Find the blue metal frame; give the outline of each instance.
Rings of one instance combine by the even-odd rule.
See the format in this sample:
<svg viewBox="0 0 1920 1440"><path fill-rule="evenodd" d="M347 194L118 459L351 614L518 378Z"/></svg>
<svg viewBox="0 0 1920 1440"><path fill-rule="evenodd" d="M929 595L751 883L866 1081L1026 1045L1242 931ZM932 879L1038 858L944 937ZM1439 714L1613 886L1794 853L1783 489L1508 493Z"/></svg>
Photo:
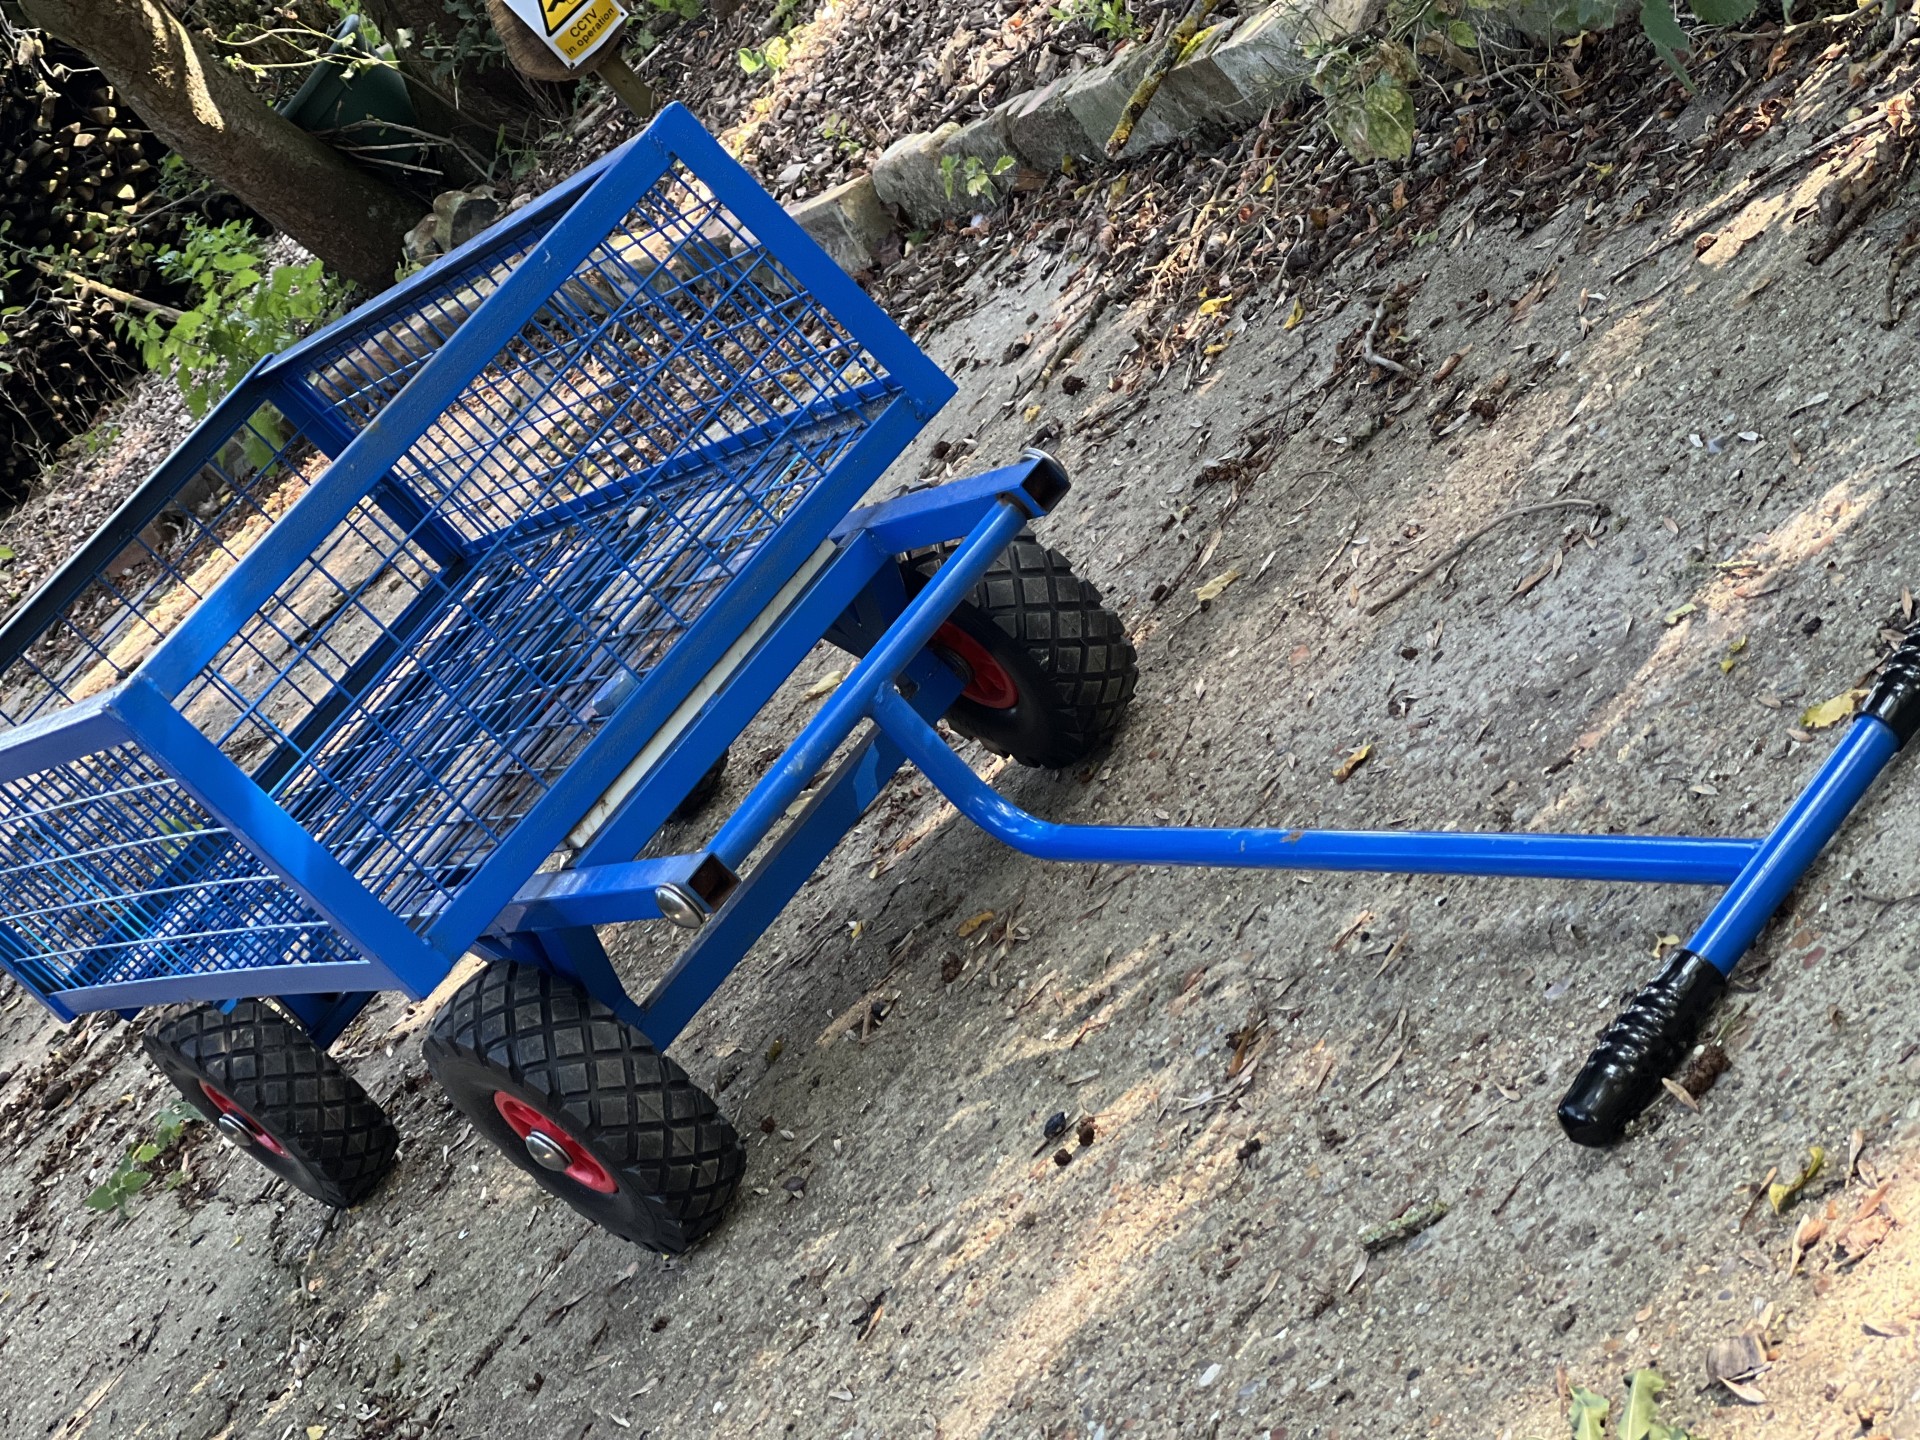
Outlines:
<svg viewBox="0 0 1920 1440"><path fill-rule="evenodd" d="M1041 820L996 794L932 728L958 691L960 681L925 648L933 633L1005 546L1040 510L1021 486L1031 465L1010 467L859 513L840 532L843 557L865 546L882 555L965 535L918 597L904 601L875 644L722 826L705 852L658 861L590 866L563 883L542 876L516 902L510 917L582 926L658 915L651 887L712 857L738 870L758 852L822 765L864 720L873 723L854 751L747 872L739 887L646 998L636 1005L623 989L605 997L661 1047L672 1041L902 764L914 764L967 819L1022 853L1054 861L1491 876L1728 887L1693 947L1730 968L1899 747L1890 729L1863 717L1774 833L1764 840L1662 836L1343 831L1065 825ZM763 648L774 669L785 673L790 638L777 629ZM823 586L838 599L865 565Z"/></svg>
<svg viewBox="0 0 1920 1440"><path fill-rule="evenodd" d="M0 922L0 967L65 1019L85 1010L273 994L325 1044L381 989L426 995L468 947L567 973L663 1047L675 1038L902 766L912 763L973 823L1020 852L1056 861L1498 876L1725 886L1690 948L1727 973L1900 748L1899 735L1873 716L1858 720L1781 822L1765 839L1070 825L1035 818L985 784L933 728L962 686L931 642L1012 539L1059 501L1066 482L1045 456L852 510L954 386L680 107L670 106L643 135L375 303L253 371L172 459L0 633L0 670L20 659L261 406L272 405L332 463L209 595L116 687L0 733L0 791L67 767L129 777L123 790L0 816L23 840L0 839L0 888L31 870L35 906L14 920L100 903L88 850L71 876L48 814L95 806L100 851L136 868L147 887L97 935L83 985L52 986L28 936ZM885 375L780 414L786 437L859 414L863 428L639 680L594 695L598 728L477 862L419 903L388 905L303 820L279 783L335 739L340 718L383 693L412 705L434 675L391 681L409 645L447 619L443 600L501 557L612 517L657 486L715 476L777 435L765 424L691 433L645 475L601 476L473 537L407 480L409 449L494 361L503 337L560 308L569 278L644 192L684 164ZM242 768L183 713L181 696L356 507L372 506L432 575L262 758ZM716 761L823 637L861 658L701 851L638 860L696 776ZM642 1000L629 995L595 932L601 924L662 918L661 893L713 895L702 931ZM405 380L359 428L316 379L355 347L385 345L379 326L421 321L447 330L407 359ZM193 931L185 893L221 884L250 896L264 930L299 932L307 959L263 964L237 929ZM905 553L955 541L931 579L909 597L899 563ZM564 871L535 873L590 813L599 817ZM131 980L113 956L142 945L166 962ZM747 283L705 237L713 284ZM850 740L852 749L788 822L811 781ZM556 551L561 578L595 562ZM697 339L687 353L717 364L714 341ZM545 404L554 381L517 376ZM590 319L596 344L612 319ZM361 721L380 742L380 714Z"/></svg>

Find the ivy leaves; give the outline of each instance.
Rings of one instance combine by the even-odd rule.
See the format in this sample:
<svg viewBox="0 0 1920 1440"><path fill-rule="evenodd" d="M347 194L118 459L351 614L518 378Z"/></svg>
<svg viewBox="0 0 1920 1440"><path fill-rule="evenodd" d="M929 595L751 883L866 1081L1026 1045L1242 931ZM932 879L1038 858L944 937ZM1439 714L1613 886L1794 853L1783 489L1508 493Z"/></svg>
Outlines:
<svg viewBox="0 0 1920 1440"><path fill-rule="evenodd" d="M1690 50L1688 37L1678 22L1671 0L1643 0L1641 12L1642 27L1659 58L1690 91L1694 88L1680 57ZM1687 0L1694 17L1710 26L1730 26L1745 22L1756 9L1756 0Z"/></svg>

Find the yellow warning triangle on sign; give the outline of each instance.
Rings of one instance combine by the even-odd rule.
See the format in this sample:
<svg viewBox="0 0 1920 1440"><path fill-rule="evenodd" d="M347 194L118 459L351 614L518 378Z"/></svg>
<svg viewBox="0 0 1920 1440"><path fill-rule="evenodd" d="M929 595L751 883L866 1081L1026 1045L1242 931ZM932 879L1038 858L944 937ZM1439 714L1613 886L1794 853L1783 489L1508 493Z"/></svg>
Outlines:
<svg viewBox="0 0 1920 1440"><path fill-rule="evenodd" d="M539 0L539 7L548 37L557 34L584 8L593 0Z"/></svg>

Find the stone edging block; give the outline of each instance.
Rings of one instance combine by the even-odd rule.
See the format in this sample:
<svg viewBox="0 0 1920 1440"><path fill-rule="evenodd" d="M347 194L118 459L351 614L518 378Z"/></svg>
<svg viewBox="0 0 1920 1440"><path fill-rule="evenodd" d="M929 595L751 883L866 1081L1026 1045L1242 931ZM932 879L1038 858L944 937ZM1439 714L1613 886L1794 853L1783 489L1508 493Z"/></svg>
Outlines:
<svg viewBox="0 0 1920 1440"><path fill-rule="evenodd" d="M977 121L901 137L880 156L869 176L839 186L794 208L801 223L847 270L865 268L878 244L895 228L884 207L899 209L915 225L963 217L997 205L1013 178L1010 170L983 194L968 194L961 166L971 157L989 169L1005 155L1046 174L1055 174L1070 160L1097 160L1151 59L1155 47L1135 44L1108 62L1014 97ZM1166 77L1136 127L1125 153L1130 158L1204 131L1230 132L1246 125L1305 84L1312 67L1305 50L1360 34L1378 22L1385 0L1282 0L1253 16L1205 30ZM949 196L942 160L953 160L954 193Z"/></svg>

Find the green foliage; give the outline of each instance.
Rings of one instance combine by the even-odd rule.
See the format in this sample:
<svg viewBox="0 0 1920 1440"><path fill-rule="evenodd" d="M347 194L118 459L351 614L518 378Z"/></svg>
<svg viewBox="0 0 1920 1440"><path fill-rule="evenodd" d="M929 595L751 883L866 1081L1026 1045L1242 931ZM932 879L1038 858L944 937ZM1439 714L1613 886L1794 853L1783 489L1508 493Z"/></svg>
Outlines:
<svg viewBox="0 0 1920 1440"><path fill-rule="evenodd" d="M84 454L90 457L105 453L117 443L121 434L121 427L118 423L102 421L93 425L79 437L79 444Z"/></svg>
<svg viewBox="0 0 1920 1440"><path fill-rule="evenodd" d="M829 115L820 128L821 137L831 143L841 155L849 158L858 156L865 148L864 144L848 123L837 113Z"/></svg>
<svg viewBox="0 0 1920 1440"><path fill-rule="evenodd" d="M1664 1378L1654 1369L1641 1369L1630 1374L1627 1405L1620 1427L1611 1440L1697 1440L1682 1427L1664 1423L1658 1419L1658 1396L1667 1387ZM1609 1440L1610 1401L1592 1391L1576 1386L1571 1391L1567 1417L1573 1440Z"/></svg>
<svg viewBox="0 0 1920 1440"><path fill-rule="evenodd" d="M148 368L163 373L176 365L178 385L193 417L201 418L255 362L286 347L326 313L336 297L319 261L268 268L259 240L242 221L218 225L190 222L178 248L165 250L156 258L161 274L186 285L194 303L174 322L149 314L128 313L120 320L130 339L140 346Z"/></svg>
<svg viewBox="0 0 1920 1440"><path fill-rule="evenodd" d="M778 72L791 57L793 46L790 37L800 24L799 13L804 0L777 0L765 30L772 36L762 49L741 48L738 52L738 60L743 71L750 75L762 72Z"/></svg>
<svg viewBox="0 0 1920 1440"><path fill-rule="evenodd" d="M684 21L690 21L698 18L702 10L702 0L649 0L652 8L662 13L675 16Z"/></svg>
<svg viewBox="0 0 1920 1440"><path fill-rule="evenodd" d="M485 0L441 0L447 17L430 36L418 36L412 29L400 28L393 37L397 50L411 50L420 57L434 86L457 98L459 80L463 76L507 65L505 48L486 11Z"/></svg>
<svg viewBox="0 0 1920 1440"><path fill-rule="evenodd" d="M1387 39L1363 38L1307 52L1315 64L1311 83L1325 101L1327 122L1344 147L1359 160L1402 160L1410 155L1415 122L1411 91L1422 79L1416 55L1441 59L1458 77L1475 78L1484 71L1477 19L1488 13L1543 45L1617 24L1629 0L1389 0ZM1639 0L1640 23L1658 57L1689 90L1693 87L1682 62L1691 42L1674 9L1680 0ZM1692 17L1705 25L1726 26L1741 24L1754 13L1757 0L1685 0Z"/></svg>
<svg viewBox="0 0 1920 1440"><path fill-rule="evenodd" d="M1382 41L1357 52L1345 47L1331 47L1317 57L1310 83L1326 102L1326 123L1348 151L1359 160L1404 160L1410 156L1415 123L1410 84L1418 79L1418 68L1411 52L1397 41Z"/></svg>
<svg viewBox="0 0 1920 1440"><path fill-rule="evenodd" d="M1574 1387L1571 1392L1569 1413L1568 1417L1575 1440L1605 1440L1605 1429L1610 1410L1610 1402L1584 1387Z"/></svg>
<svg viewBox="0 0 1920 1440"><path fill-rule="evenodd" d="M1687 37L1677 20L1670 0L1643 0L1641 15L1642 26L1657 55L1690 92L1694 87L1679 57L1690 48ZM1693 15L1702 23L1713 26L1730 26L1744 22L1755 12L1756 0L1687 0Z"/></svg>
<svg viewBox="0 0 1920 1440"><path fill-rule="evenodd" d="M790 44L784 36L775 36L768 41L765 47L757 49L743 48L738 51L738 61L744 73L752 75L764 72L777 72L785 65L790 56Z"/></svg>
<svg viewBox="0 0 1920 1440"><path fill-rule="evenodd" d="M89 1209L106 1214L118 1213L123 1220L130 1214L133 1199L150 1185L156 1176L146 1168L175 1146L190 1125L200 1122L202 1117L184 1100L178 1100L157 1115L153 1137L130 1148L118 1163L106 1181L89 1193L84 1202ZM165 1189L173 1189L187 1177L184 1167L176 1170L162 1183Z"/></svg>
<svg viewBox="0 0 1920 1440"><path fill-rule="evenodd" d="M1679 57L1686 52L1688 45L1686 34L1677 22L1670 0L1642 0L1641 19L1643 29L1660 60L1684 83L1691 84Z"/></svg>
<svg viewBox="0 0 1920 1440"><path fill-rule="evenodd" d="M1084 23L1093 35L1115 43L1134 38L1140 33L1140 27L1126 0L1068 0L1068 4L1049 8L1050 17L1058 24Z"/></svg>
<svg viewBox="0 0 1920 1440"><path fill-rule="evenodd" d="M982 197L994 192L998 178L1014 168L1017 162L1013 156L1003 154L990 163L978 156L961 157L949 154L941 157L940 168L943 187L948 200L955 200L961 193L970 198Z"/></svg>

